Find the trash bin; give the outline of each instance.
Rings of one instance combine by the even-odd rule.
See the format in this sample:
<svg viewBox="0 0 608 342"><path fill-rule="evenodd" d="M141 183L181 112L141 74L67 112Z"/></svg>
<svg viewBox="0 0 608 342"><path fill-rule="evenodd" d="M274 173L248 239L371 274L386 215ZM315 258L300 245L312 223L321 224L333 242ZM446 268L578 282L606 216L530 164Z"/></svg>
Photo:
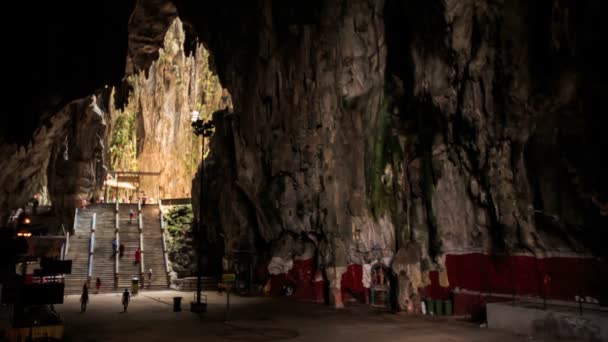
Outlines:
<svg viewBox="0 0 608 342"><path fill-rule="evenodd" d="M423 300L425 301L427 313L429 315L433 315L435 314L434 301L431 299L427 299Z"/></svg>
<svg viewBox="0 0 608 342"><path fill-rule="evenodd" d="M444 303L444 314L447 315L451 315L453 314L452 305L452 301L450 300L445 300Z"/></svg>
<svg viewBox="0 0 608 342"><path fill-rule="evenodd" d="M136 277L135 276L132 280L131 289L131 295L136 295L138 294L139 284L139 279Z"/></svg>
<svg viewBox="0 0 608 342"><path fill-rule="evenodd" d="M181 303L182 297L173 297L173 311L176 312L180 312L181 310Z"/></svg>
<svg viewBox="0 0 608 342"><path fill-rule="evenodd" d="M434 300L434 303L435 315L442 315L444 314L443 307L443 301L441 300Z"/></svg>

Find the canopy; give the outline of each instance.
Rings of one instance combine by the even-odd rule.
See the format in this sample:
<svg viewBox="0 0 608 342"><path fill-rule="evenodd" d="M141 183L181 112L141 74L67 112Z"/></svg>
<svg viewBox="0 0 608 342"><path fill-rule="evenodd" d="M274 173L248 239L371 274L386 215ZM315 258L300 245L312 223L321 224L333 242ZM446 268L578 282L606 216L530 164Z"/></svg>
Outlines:
<svg viewBox="0 0 608 342"><path fill-rule="evenodd" d="M119 188L135 190L136 188L132 183L128 182L118 182L114 179L109 179L105 181L104 184L105 185L112 188Z"/></svg>

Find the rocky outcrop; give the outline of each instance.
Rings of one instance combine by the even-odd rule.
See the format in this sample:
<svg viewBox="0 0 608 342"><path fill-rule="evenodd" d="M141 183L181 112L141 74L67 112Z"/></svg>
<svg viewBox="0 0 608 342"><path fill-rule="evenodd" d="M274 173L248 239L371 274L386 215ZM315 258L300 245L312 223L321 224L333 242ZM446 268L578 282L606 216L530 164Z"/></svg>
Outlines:
<svg viewBox="0 0 608 342"><path fill-rule="evenodd" d="M98 105L98 97L94 95L85 99L75 101L64 109L69 119L65 135L59 137L53 147L48 167L48 184L49 192L55 211L66 223L74 216L74 209L88 204L99 197L98 190L100 190L106 175L103 157L103 140L106 127L106 113Z"/></svg>

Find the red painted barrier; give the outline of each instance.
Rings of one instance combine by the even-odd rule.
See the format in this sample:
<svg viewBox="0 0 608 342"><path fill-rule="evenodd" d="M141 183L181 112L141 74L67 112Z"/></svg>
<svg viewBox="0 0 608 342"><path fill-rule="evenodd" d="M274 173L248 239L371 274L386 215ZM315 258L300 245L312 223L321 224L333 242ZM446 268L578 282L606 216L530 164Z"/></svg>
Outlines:
<svg viewBox="0 0 608 342"><path fill-rule="evenodd" d="M501 256L478 253L468 253L470 254L446 255L446 265L448 272L449 287L439 287L438 275L436 271L430 272L431 285L421 290L421 296L434 299L453 299L455 313L460 314L479 312L487 302L505 300L504 297L497 297L492 294L542 297L546 293L548 299L558 299L573 300L575 295L590 296L598 299L604 303L608 303L608 264L591 258L562 257L536 258L529 256ZM294 267L286 274L271 276L271 295L280 295L282 287L287 284L295 285L294 299L321 301L323 294L323 281L315 281L315 269L312 259L294 261ZM364 290L362 283L362 266L349 265L341 280L341 291L344 301L351 297L363 298ZM451 295L452 290L457 287L466 290L480 292L484 295L465 294Z"/></svg>
<svg viewBox="0 0 608 342"><path fill-rule="evenodd" d="M364 292L362 281L362 266L357 264L352 264L347 267L346 272L342 275L341 282L341 288L342 296L343 300L347 300L352 297L362 297Z"/></svg>
<svg viewBox="0 0 608 342"><path fill-rule="evenodd" d="M271 286L270 295L281 295L282 288L286 285L294 285L295 290L292 296L296 299L305 300L316 300L317 296L317 286L314 281L314 276L315 272L314 268L313 259L308 259L304 260L295 260L294 263L293 268L287 273L271 276Z"/></svg>
<svg viewBox="0 0 608 342"><path fill-rule="evenodd" d="M423 296L435 299L449 299L451 291L456 287L467 290L480 292L485 295L459 294L454 297L456 314L473 314L480 311L486 302L501 301L506 299L491 296L494 294L500 294L514 296L545 296L549 299L573 300L575 295L590 296L596 298L605 303L608 299L608 264L591 258L563 257L537 258L530 256L513 256L491 255L479 253L446 256L446 266L448 271L449 287L445 288L439 286L438 275L436 271L430 272L431 285L423 289Z"/></svg>

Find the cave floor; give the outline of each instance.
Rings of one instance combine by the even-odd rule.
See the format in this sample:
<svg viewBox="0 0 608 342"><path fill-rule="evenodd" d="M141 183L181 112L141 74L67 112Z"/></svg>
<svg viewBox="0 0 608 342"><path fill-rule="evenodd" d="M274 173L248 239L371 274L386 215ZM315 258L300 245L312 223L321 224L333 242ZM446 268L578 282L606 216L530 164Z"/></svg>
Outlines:
<svg viewBox="0 0 608 342"><path fill-rule="evenodd" d="M209 301L208 312L199 316L189 312L189 303L193 297L193 293L169 291L142 292L133 298L128 313L121 313L120 294L107 294L91 295L87 313L79 313L79 296L67 296L64 304L55 307L65 320L66 341L90 342L101 341L107 342L114 341L145 342L164 341L216 341L276 341L281 340L304 341L370 341L374 342L389 341L531 341L530 337L517 335L481 328L477 325L449 317L417 317L379 312L362 305L352 304L343 310L336 310L320 304L295 302L284 298L267 298L230 296L231 303L229 321L225 324L225 293L222 297L216 293L206 292ZM184 311L176 313L172 311L172 300L174 296L183 296L182 307Z"/></svg>

